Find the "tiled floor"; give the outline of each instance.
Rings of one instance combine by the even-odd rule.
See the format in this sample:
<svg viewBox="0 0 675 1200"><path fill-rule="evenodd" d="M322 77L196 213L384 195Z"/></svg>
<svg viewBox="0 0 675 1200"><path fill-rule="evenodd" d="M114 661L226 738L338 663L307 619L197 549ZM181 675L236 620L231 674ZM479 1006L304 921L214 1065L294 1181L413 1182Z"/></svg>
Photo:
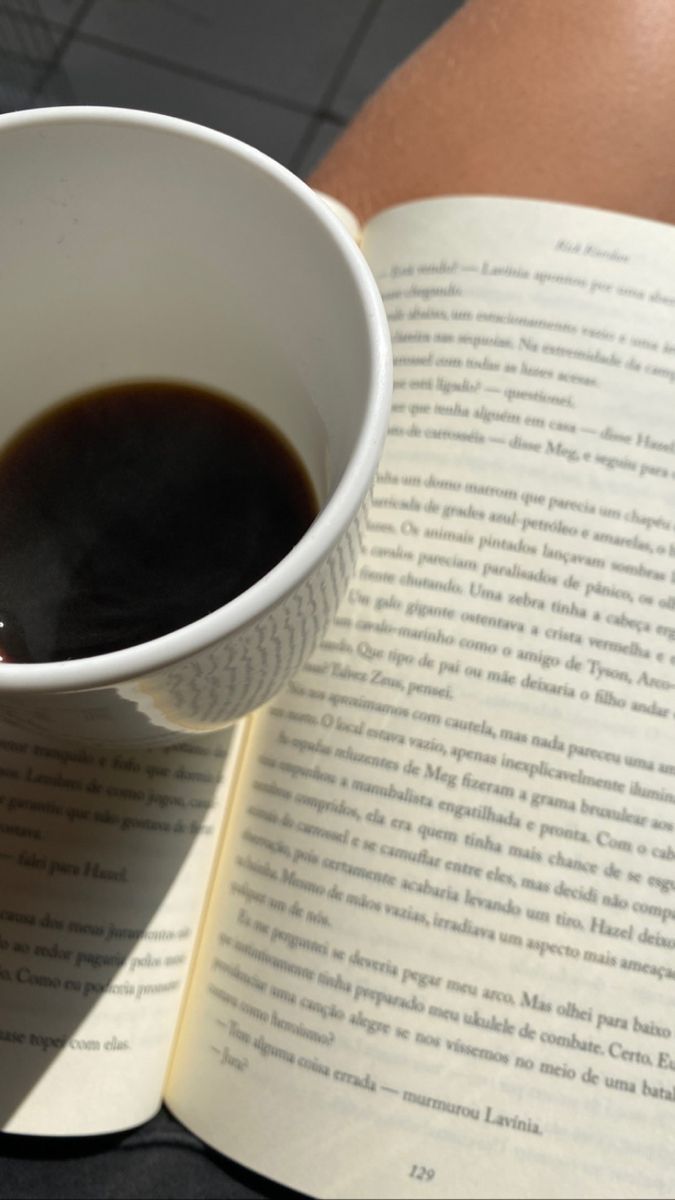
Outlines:
<svg viewBox="0 0 675 1200"><path fill-rule="evenodd" d="M304 176L355 111L386 74L458 7L462 0L0 0L0 111L50 104L104 104L158 111L199 122L248 141Z"/></svg>

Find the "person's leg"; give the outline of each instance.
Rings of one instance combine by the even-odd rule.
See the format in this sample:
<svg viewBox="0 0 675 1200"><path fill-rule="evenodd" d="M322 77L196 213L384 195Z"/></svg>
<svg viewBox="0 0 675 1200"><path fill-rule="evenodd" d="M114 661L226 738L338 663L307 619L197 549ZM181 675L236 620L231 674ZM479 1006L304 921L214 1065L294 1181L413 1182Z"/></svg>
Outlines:
<svg viewBox="0 0 675 1200"><path fill-rule="evenodd" d="M396 71L367 104L309 180L312 185L344 201L362 220L392 204L428 195L484 193L554 199L629 212L668 221L675 219L675 0L469 0L465 7Z"/></svg>

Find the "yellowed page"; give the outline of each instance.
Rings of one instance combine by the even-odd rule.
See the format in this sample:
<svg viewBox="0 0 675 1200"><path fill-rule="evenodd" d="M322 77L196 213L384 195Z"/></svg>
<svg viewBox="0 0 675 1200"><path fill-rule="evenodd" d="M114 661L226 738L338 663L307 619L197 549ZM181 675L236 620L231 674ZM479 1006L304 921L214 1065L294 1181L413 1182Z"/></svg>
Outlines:
<svg viewBox="0 0 675 1200"><path fill-rule="evenodd" d="M320 1197L669 1196L672 1190L675 1023L675 527L675 233L665 227L591 211L523 202L460 199L424 202L384 214L366 230L366 251L387 302L396 360L396 390L391 432L370 511L366 549L345 606L314 660L259 720L240 787L168 1093L174 1112L207 1141L259 1171Z"/></svg>
<svg viewBox="0 0 675 1200"><path fill-rule="evenodd" d="M57 1135L93 1134L124 1128L148 1119L158 1108L224 806L223 775L230 733L160 750L113 750L44 744L5 726L0 732L0 1125L6 1132Z"/></svg>

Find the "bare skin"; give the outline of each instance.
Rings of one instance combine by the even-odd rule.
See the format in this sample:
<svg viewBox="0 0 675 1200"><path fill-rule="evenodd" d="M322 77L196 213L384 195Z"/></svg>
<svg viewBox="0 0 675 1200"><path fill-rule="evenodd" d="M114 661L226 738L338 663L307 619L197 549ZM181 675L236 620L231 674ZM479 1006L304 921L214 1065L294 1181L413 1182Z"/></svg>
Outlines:
<svg viewBox="0 0 675 1200"><path fill-rule="evenodd" d="M468 0L467 4L391 76L366 105L308 182L345 202L362 221L391 204L438 194L491 194L524 196L581 203L675 223L675 3L671 0Z"/></svg>

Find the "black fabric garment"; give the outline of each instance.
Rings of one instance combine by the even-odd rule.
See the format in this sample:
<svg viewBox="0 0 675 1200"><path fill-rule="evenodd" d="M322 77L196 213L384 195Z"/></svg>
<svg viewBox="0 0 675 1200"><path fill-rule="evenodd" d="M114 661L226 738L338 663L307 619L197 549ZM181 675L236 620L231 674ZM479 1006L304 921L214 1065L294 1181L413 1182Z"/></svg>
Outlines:
<svg viewBox="0 0 675 1200"><path fill-rule="evenodd" d="M80 1200L218 1200L302 1200L301 1194L278 1186L210 1149L178 1123L164 1108L152 1121L129 1132L88 1138L35 1138L13 1135L0 1135L0 1200L60 1200L65 1197Z"/></svg>

